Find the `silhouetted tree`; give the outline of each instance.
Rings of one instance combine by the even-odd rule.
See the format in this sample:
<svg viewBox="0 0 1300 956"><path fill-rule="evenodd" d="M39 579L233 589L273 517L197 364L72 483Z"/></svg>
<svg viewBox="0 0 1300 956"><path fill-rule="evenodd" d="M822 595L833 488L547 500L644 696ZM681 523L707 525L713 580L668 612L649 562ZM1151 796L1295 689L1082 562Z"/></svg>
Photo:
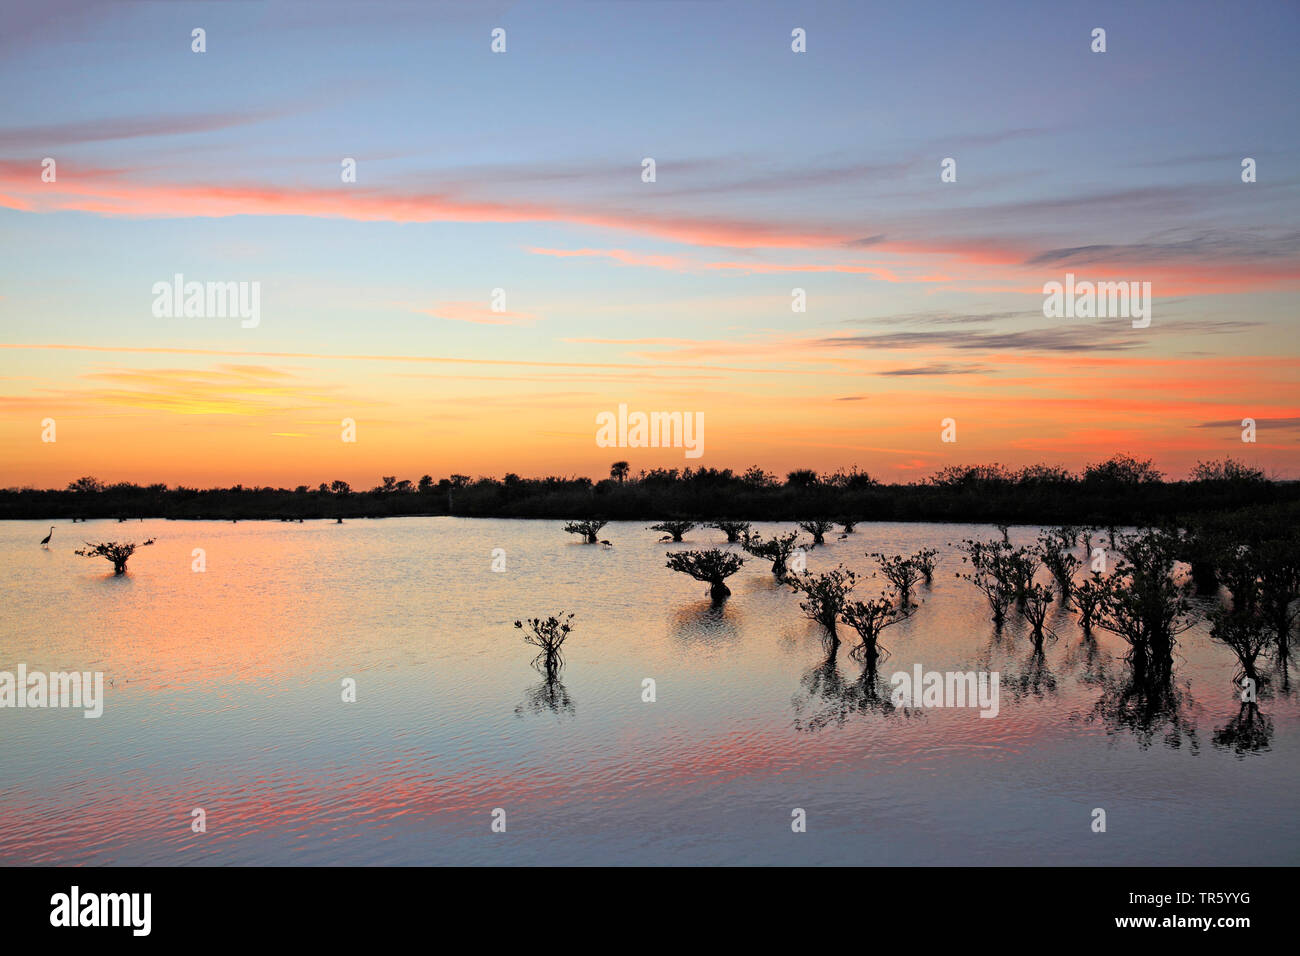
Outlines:
<svg viewBox="0 0 1300 956"><path fill-rule="evenodd" d="M664 541L682 542L684 534L695 527L695 523L690 521L669 520L650 526L649 530L657 531L665 534Z"/></svg>
<svg viewBox="0 0 1300 956"><path fill-rule="evenodd" d="M819 574L804 573L790 578L787 582L794 591L805 596L799 607L809 619L821 624L826 631L832 645L837 647L839 640L836 625L851 593L856 584L856 574L852 571L841 566Z"/></svg>
<svg viewBox="0 0 1300 956"><path fill-rule="evenodd" d="M742 539L742 548L755 557L763 558L771 561L771 572L779 579L783 579L787 574L787 564L791 555L797 550L796 541L799 533L796 531L785 534L776 534L770 539L765 540L757 533L744 535Z"/></svg>
<svg viewBox="0 0 1300 956"><path fill-rule="evenodd" d="M571 624L574 614L570 613L566 616L561 611L558 616L552 616L545 619L537 618L515 621L514 626L524 632L523 636L526 642L540 649L538 656L533 660L533 665L547 676L548 680L553 680L559 668L563 666L563 657L561 650L572 628Z"/></svg>
<svg viewBox="0 0 1300 956"><path fill-rule="evenodd" d="M1073 584L1073 575L1082 562L1071 551L1078 533L1072 528L1057 528L1038 537L1043 564L1056 580L1061 593L1062 605L1068 604Z"/></svg>
<svg viewBox="0 0 1300 956"><path fill-rule="evenodd" d="M874 676L876 665L885 650L877 643L882 630L909 617L915 609L914 605L902 599L901 595L892 595L882 592L879 597L865 601L846 602L840 613L840 620L854 628L860 638L860 644L851 652L866 665L869 674Z"/></svg>
<svg viewBox="0 0 1300 956"><path fill-rule="evenodd" d="M911 559L921 573L924 582L928 585L932 584L936 563L935 559L937 554L936 549L920 549Z"/></svg>
<svg viewBox="0 0 1300 956"><path fill-rule="evenodd" d="M1192 626L1191 609L1183 586L1174 580L1172 571L1177 545L1175 536L1165 531L1150 529L1119 539L1116 549L1121 556L1112 575L1105 579L1095 619L1097 626L1117 635L1131 646L1127 656L1137 681L1166 682L1172 674L1173 654L1177 635Z"/></svg>
<svg viewBox="0 0 1300 956"><path fill-rule="evenodd" d="M957 577L964 578L972 583L984 594L989 603L995 625L1002 627L1007 610L1015 597L1012 563L1012 547L1005 541L980 541L965 539L960 546L964 552L963 563L969 562L972 569L969 573L958 573Z"/></svg>
<svg viewBox="0 0 1300 956"><path fill-rule="evenodd" d="M743 535L747 534L751 528L750 522L740 521L722 520L711 522L706 526L715 528L724 532L728 543L737 543Z"/></svg>
<svg viewBox="0 0 1300 956"><path fill-rule="evenodd" d="M1163 478L1162 473L1154 467L1151 459L1138 460L1129 455L1120 454L1100 463L1092 464L1085 467L1083 478L1085 483L1104 483L1130 485L1157 483Z"/></svg>
<svg viewBox="0 0 1300 956"><path fill-rule="evenodd" d="M809 487L819 483L818 475L816 471L809 469L798 469L788 473L786 483L787 487L804 488Z"/></svg>
<svg viewBox="0 0 1300 956"><path fill-rule="evenodd" d="M880 572L898 591L903 604L909 604L911 599L911 588L921 580L921 571L913 559L896 555L888 556L882 553L873 553L868 556L876 559L880 566Z"/></svg>
<svg viewBox="0 0 1300 956"><path fill-rule="evenodd" d="M74 551L77 555L87 557L102 557L113 563L115 575L123 575L126 570L127 563L137 548L136 543L119 543L115 542L95 543L86 542L85 547ZM138 546L142 547L152 545L156 539L150 538Z"/></svg>
<svg viewBox="0 0 1300 956"><path fill-rule="evenodd" d="M825 545L824 537L825 533L833 529L834 523L828 520L816 519L817 520L801 521L797 523L798 527L808 533L812 536L812 546Z"/></svg>
<svg viewBox="0 0 1300 956"><path fill-rule="evenodd" d="M1031 635L1036 653L1042 654L1045 637L1045 620L1054 597L1052 588L1046 585L1030 584L1027 591L1022 613L1031 626Z"/></svg>
<svg viewBox="0 0 1300 956"><path fill-rule="evenodd" d="M105 489L103 483L93 476L84 476L70 483L67 487L67 491L82 493L94 493L101 492Z"/></svg>
<svg viewBox="0 0 1300 956"><path fill-rule="evenodd" d="M630 468L629 462L625 461L618 461L611 464L610 477L622 484L628 476Z"/></svg>
<svg viewBox="0 0 1300 956"><path fill-rule="evenodd" d="M572 521L565 524L563 529L565 532L582 535L585 539L586 543L593 544L597 543L599 531L608 523L602 520L583 520L581 521Z"/></svg>
<svg viewBox="0 0 1300 956"><path fill-rule="evenodd" d="M1219 606L1209 612L1211 640L1228 647L1238 659L1239 668L1233 678L1234 684L1240 684L1243 678L1248 678L1257 685L1264 683L1257 667L1258 659L1272 641L1266 623L1257 606L1244 609L1226 608Z"/></svg>
<svg viewBox="0 0 1300 956"><path fill-rule="evenodd" d="M1105 587L1103 578L1099 572L1093 571L1089 579L1076 586L1073 593L1074 603L1079 613L1079 624L1085 635L1090 636L1094 617Z"/></svg>
<svg viewBox="0 0 1300 956"><path fill-rule="evenodd" d="M1221 461L1198 461L1192 471L1191 480L1206 483L1260 483L1266 481L1263 471L1230 458L1226 458Z"/></svg>
<svg viewBox="0 0 1300 956"><path fill-rule="evenodd" d="M732 593L725 583L725 579L737 573L743 564L743 558L733 552L725 552L719 549L711 549L702 551L684 551L667 553L667 567L672 570L687 574L696 579L710 584L710 593L713 600L718 601L723 600Z"/></svg>

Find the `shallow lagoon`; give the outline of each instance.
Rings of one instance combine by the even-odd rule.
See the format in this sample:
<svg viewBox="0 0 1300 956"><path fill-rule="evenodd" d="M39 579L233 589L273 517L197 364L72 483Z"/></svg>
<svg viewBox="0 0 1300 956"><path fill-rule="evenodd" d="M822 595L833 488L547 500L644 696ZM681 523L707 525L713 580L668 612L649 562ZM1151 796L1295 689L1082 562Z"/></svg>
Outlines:
<svg viewBox="0 0 1300 956"><path fill-rule="evenodd" d="M103 670L107 700L97 721L70 710L0 710L0 862L126 864L748 863L983 864L1294 864L1300 861L1300 708L1293 694L1264 697L1265 733L1241 736L1231 653L1210 643L1202 624L1179 638L1176 708L1148 711L1125 697L1123 644L1103 632L1090 644L1063 613L1040 665L1018 617L997 636L980 592L954 575L961 565L949 543L998 533L989 526L862 523L853 535L808 552L810 571L844 564L870 574L868 553L939 549L939 569L916 615L884 633L883 676L902 669L999 671L1000 714L983 720L976 709L901 711L864 700L848 641L829 665L818 628L801 616L795 595L775 582L766 563L749 557L723 607L711 606L705 585L663 567L667 550L724 545L720 531L695 529L682 545L661 544L645 522L613 522L601 532L615 547L585 546L553 521L404 518L335 523L108 521L58 525L48 552L37 545L49 523L0 522L0 549L10 588L0 619L0 669ZM575 611L560 687L546 687L513 620ZM124 577L71 551L83 540L150 538ZM506 809L507 833L491 832L491 810ZM190 831L192 809L206 810L207 833ZM807 811L807 833L791 832L792 809ZM1095 807L1107 810L1107 833L1090 831ZM357 702L342 702L342 679L356 680ZM1013 543L1030 543L1038 528L1012 528ZM206 572L192 572L193 548L205 550ZM505 549L506 571L492 572L493 548ZM656 702L642 702L644 679L655 680Z"/></svg>

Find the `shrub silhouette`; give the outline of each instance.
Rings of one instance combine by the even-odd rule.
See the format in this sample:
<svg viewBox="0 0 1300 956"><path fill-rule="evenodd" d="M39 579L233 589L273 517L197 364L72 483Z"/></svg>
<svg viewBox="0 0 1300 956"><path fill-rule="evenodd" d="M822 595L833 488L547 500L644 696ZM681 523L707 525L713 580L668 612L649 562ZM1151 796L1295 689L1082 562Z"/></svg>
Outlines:
<svg viewBox="0 0 1300 956"><path fill-rule="evenodd" d="M864 663L869 675L874 675L876 665L881 656L889 652L878 644L879 635L884 629L909 617L915 610L915 605L903 601L900 596L892 596L883 591L879 597L865 601L847 602L840 613L840 620L855 629L860 638L860 643L851 653Z"/></svg>
<svg viewBox="0 0 1300 956"><path fill-rule="evenodd" d="M868 556L876 559L880 566L880 573L898 590L902 603L910 603L912 587L922 579L922 571L913 558L906 558L897 555L889 556L882 553L873 553Z"/></svg>
<svg viewBox="0 0 1300 956"><path fill-rule="evenodd" d="M966 538L960 546L965 553L962 560L969 563L972 571L956 575L971 582L984 594L989 603L995 625L999 627L1004 623L1007 611L1015 596L1015 585L1013 581L1012 549L1007 540L981 541Z"/></svg>
<svg viewBox="0 0 1300 956"><path fill-rule="evenodd" d="M817 520L803 521L798 522L798 527L808 533L812 536L812 546L825 545L824 534L833 529L834 523L828 520L818 519Z"/></svg>
<svg viewBox="0 0 1300 956"><path fill-rule="evenodd" d="M1082 563L1071 551L1077 539L1077 530L1068 527L1055 529L1039 537L1039 549L1044 565L1056 581L1061 593L1062 605L1068 604L1073 586L1073 575Z"/></svg>
<svg viewBox="0 0 1300 956"><path fill-rule="evenodd" d="M1120 555L1113 574L1104 580L1095 617L1096 625L1118 636L1131 647L1126 657L1132 666L1135 681L1165 684L1172 676L1173 652L1178 634L1193 626L1186 589L1173 579L1172 570L1178 537L1166 531L1149 529L1118 539L1116 549Z"/></svg>
<svg viewBox="0 0 1300 956"><path fill-rule="evenodd" d="M1264 616L1256 606L1240 610L1233 608L1216 607L1210 611L1209 616L1211 622L1210 635L1211 640L1228 647L1237 658L1239 667L1233 679L1234 684L1240 684L1244 677L1258 685L1264 682L1257 669L1257 661L1272 642Z"/></svg>
<svg viewBox="0 0 1300 956"><path fill-rule="evenodd" d="M113 563L115 575L121 576L125 573L128 561L137 548L136 543L120 543L114 542L94 543L86 542L85 547L74 551L77 555L87 557L102 557ZM143 547L152 545L155 539L150 538L138 546Z"/></svg>
<svg viewBox="0 0 1300 956"><path fill-rule="evenodd" d="M935 558L938 552L933 549L922 549L912 556L912 560L920 571L924 582L928 585L932 584L934 571L936 565Z"/></svg>
<svg viewBox="0 0 1300 956"><path fill-rule="evenodd" d="M724 532L728 543L736 543L741 540L742 536L750 532L751 526L750 522L742 521L721 520L708 523L707 527L712 527Z"/></svg>
<svg viewBox="0 0 1300 956"><path fill-rule="evenodd" d="M1099 572L1094 571L1089 579L1074 587L1073 599L1079 613L1079 624L1085 635L1091 635L1091 631L1095 614L1099 604L1104 586L1104 580Z"/></svg>
<svg viewBox="0 0 1300 956"><path fill-rule="evenodd" d="M733 552L723 551L719 549L673 552L667 554L667 567L672 570L687 574L696 579L710 584L710 595L715 602L723 600L732 593L725 583L725 579L738 572L743 564L743 558Z"/></svg>
<svg viewBox="0 0 1300 956"><path fill-rule="evenodd" d="M599 531L608 523L602 520L583 520L581 521L573 521L566 523L563 529L566 532L582 535L585 539L586 543L593 544L597 543Z"/></svg>
<svg viewBox="0 0 1300 956"><path fill-rule="evenodd" d="M525 642L539 648L539 652L532 665L544 673L549 681L554 679L559 668L563 666L563 658L561 650L572 628L571 624L574 614L570 613L566 616L561 611L559 616L552 616L545 619L537 618L514 621L514 626L524 632Z"/></svg>
<svg viewBox="0 0 1300 956"><path fill-rule="evenodd" d="M852 571L841 566L817 575L807 572L790 578L787 582L794 591L804 596L804 600L800 602L800 608L809 619L821 624L826 631L833 648L838 646L839 641L836 625L851 593L856 584L856 574Z"/></svg>
<svg viewBox="0 0 1300 956"><path fill-rule="evenodd" d="M650 526L649 530L658 531L665 535L663 541L681 542L685 533L693 529L696 525L694 521L672 520Z"/></svg>
<svg viewBox="0 0 1300 956"><path fill-rule="evenodd" d="M796 541L799 533L795 531L783 535L777 534L770 539L765 540L757 533L745 535L742 539L742 548L753 556L770 560L772 574L782 580L787 574L787 564L790 556L797 548Z"/></svg>
<svg viewBox="0 0 1300 956"><path fill-rule="evenodd" d="M1027 590L1022 613L1031 626L1031 637L1037 654L1042 654L1045 637L1045 620L1055 595L1051 587L1038 584L1030 584Z"/></svg>

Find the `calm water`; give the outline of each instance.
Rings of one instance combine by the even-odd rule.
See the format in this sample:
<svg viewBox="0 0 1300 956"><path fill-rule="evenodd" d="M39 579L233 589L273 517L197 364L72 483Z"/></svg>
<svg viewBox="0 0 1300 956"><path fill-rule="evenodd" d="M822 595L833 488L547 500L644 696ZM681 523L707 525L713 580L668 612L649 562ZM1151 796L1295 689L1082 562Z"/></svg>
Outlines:
<svg viewBox="0 0 1300 956"><path fill-rule="evenodd" d="M1002 676L1001 715L983 720L975 710L896 711L862 705L848 642L829 666L818 632L761 561L749 557L721 611L709 606L707 586L664 568L666 550L718 545L720 532L696 529L682 545L662 545L644 523L612 523L602 532L616 547L584 546L553 522L411 518L346 523L96 522L58 525L49 552L37 545L49 523L0 522L0 561L8 584L0 624L0 670L102 670L108 683L103 717L90 721L74 710L0 710L0 863L165 864L557 864L684 863L1011 864L1296 864L1300 859L1300 709L1293 694L1266 697L1267 741L1233 742L1231 722L1238 712L1231 653L1210 644L1201 625L1180 638L1178 709L1146 716L1123 706L1123 645L1103 633L1091 646L1064 617L1040 668L1018 618L995 637L982 594L953 575L961 563L947 543L997 533L987 526L869 525L808 554L810 571L843 564L870 572L865 552L939 548L942 563L917 615L882 636L891 653L880 670L998 670ZM513 620L576 611L560 687L547 691ZM82 539L146 539L159 539L132 558L127 578L71 552ZM1090 832L1094 807L1107 810L1107 833ZM191 833L191 810L206 810L208 832ZM356 679L358 702L341 701L341 679ZM792 808L807 811L807 833L791 832ZM506 810L507 833L491 833L491 810ZM192 572L192 548L205 549L207 572ZM491 572L492 549L505 549L506 572ZM642 702L643 679L656 681L657 702ZM1038 529L1019 528L1011 540L1028 544Z"/></svg>

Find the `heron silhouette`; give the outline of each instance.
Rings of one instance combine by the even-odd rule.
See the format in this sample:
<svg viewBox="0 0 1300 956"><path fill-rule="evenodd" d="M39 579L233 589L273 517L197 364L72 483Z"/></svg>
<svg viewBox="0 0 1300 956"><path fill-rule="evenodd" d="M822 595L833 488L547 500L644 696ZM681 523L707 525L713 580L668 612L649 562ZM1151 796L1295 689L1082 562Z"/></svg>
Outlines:
<svg viewBox="0 0 1300 956"><path fill-rule="evenodd" d="M608 540L603 539L599 541L601 545L607 547L613 547L613 544Z"/></svg>
<svg viewBox="0 0 1300 956"><path fill-rule="evenodd" d="M50 526L50 533L43 538L40 543L43 547L48 545L52 537L54 526Z"/></svg>

